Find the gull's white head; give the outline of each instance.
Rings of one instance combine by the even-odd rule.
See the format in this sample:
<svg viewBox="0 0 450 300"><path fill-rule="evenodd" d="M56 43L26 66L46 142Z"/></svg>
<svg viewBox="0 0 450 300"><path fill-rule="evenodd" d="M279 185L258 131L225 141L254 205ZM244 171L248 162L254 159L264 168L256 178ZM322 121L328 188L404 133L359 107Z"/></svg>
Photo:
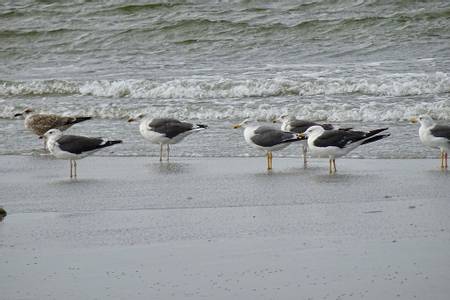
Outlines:
<svg viewBox="0 0 450 300"><path fill-rule="evenodd" d="M415 123L419 122L422 126L426 127L430 127L434 125L434 122L432 118L428 115L421 115L418 117L414 117L409 120L413 123Z"/></svg>
<svg viewBox="0 0 450 300"><path fill-rule="evenodd" d="M146 115L142 113L134 117L130 117L127 121L128 122L132 122L143 119Z"/></svg>
<svg viewBox="0 0 450 300"><path fill-rule="evenodd" d="M47 131L44 135L44 136L47 140L50 139L56 139L62 136L62 132L60 130L56 129L51 129Z"/></svg>
<svg viewBox="0 0 450 300"><path fill-rule="evenodd" d="M234 130L235 129L240 128L242 128L240 127L245 128L252 120L249 118L246 119L241 122L241 123L233 125Z"/></svg>
<svg viewBox="0 0 450 300"><path fill-rule="evenodd" d="M316 136L320 135L325 131L323 127L322 126L314 125L316 126L312 126L307 129L304 134L305 134L306 137Z"/></svg>
<svg viewBox="0 0 450 300"><path fill-rule="evenodd" d="M29 108L26 109L22 112L21 113L17 113L13 116L16 117L21 116L25 116L25 117L29 114L33 113L34 111L33 109Z"/></svg>
<svg viewBox="0 0 450 300"><path fill-rule="evenodd" d="M304 133L301 133L297 135L300 139L300 140L304 140L309 138L313 138L319 136L325 131L323 127L321 126L315 125L317 126L312 126L307 129Z"/></svg>
<svg viewBox="0 0 450 300"><path fill-rule="evenodd" d="M282 123L287 122L293 119L295 119L295 117L291 116L287 113L283 113L283 114L278 117L278 118L273 121L273 123L281 122Z"/></svg>
<svg viewBox="0 0 450 300"><path fill-rule="evenodd" d="M434 124L434 122L432 118L428 115L420 115L418 118L419 122L423 125L427 127L433 126Z"/></svg>

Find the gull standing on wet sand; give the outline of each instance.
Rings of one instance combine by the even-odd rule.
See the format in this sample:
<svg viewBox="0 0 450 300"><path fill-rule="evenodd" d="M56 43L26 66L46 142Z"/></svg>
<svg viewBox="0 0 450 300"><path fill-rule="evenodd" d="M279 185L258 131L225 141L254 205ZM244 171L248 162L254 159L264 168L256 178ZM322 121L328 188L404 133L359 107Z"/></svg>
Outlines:
<svg viewBox="0 0 450 300"><path fill-rule="evenodd" d="M47 141L47 148L56 158L70 160L70 178L77 178L77 165L76 160L81 159L94 153L103 148L111 146L123 142L120 140L109 140L102 138L94 138L72 135L64 135L59 129L51 129L44 134Z"/></svg>
<svg viewBox="0 0 450 300"><path fill-rule="evenodd" d="M162 161L163 155L163 145L167 145L167 161L169 161L170 151L170 144L175 144L183 140L187 136L195 132L206 129L209 126L201 124L195 124L184 122L171 118L145 118L145 115L142 114L135 118L131 118L127 121L130 122L143 118L140 124L139 128L141 135L152 143L160 145L160 161Z"/></svg>
<svg viewBox="0 0 450 300"><path fill-rule="evenodd" d="M448 169L448 153L450 146L450 126L436 124L430 116L426 115L422 115L417 118L413 117L410 121L414 123L419 122L421 125L419 129L419 136L422 143L427 146L434 148L439 148L441 153L440 152L441 164L441 169Z"/></svg>
<svg viewBox="0 0 450 300"><path fill-rule="evenodd" d="M360 131L330 130L326 130L320 126L312 126L303 133L299 134L300 137L307 139L308 147L312 153L321 156L328 156L329 160L329 173L331 174L336 173L336 165L335 158L343 156L361 145L371 143L389 136L390 134L377 134L388 129L389 128L383 128L374 130L367 132Z"/></svg>
<svg viewBox="0 0 450 300"><path fill-rule="evenodd" d="M279 118L273 121L274 123L281 122L281 130L289 132L298 133L303 133L309 128L313 126L320 126L327 130L350 130L353 128L339 128L331 124L322 124L306 120L299 120L294 116L290 116L287 114L282 114ZM304 167L308 166L307 165L307 142L302 140L302 151L304 163Z"/></svg>
<svg viewBox="0 0 450 300"><path fill-rule="evenodd" d="M47 131L54 128L64 131L71 127L72 125L91 119L91 117L75 117L61 116L53 114L36 114L32 109L28 108L21 113L16 113L13 117L23 116L25 117L24 124L25 128L30 130L41 138L42 138Z"/></svg>
<svg viewBox="0 0 450 300"><path fill-rule="evenodd" d="M272 151L277 151L285 148L292 142L300 141L298 134L293 133L284 131L268 126L249 125L250 119L247 119L242 122L233 126L234 129L244 127L244 137L247 143L252 146L262 150L266 151L267 161L267 170L272 170L272 157L273 159Z"/></svg>

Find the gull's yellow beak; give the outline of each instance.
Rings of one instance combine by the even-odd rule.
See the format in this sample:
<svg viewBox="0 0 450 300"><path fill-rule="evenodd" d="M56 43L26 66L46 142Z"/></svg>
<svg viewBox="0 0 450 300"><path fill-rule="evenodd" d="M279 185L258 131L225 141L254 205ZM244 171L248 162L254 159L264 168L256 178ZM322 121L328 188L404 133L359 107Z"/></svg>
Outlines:
<svg viewBox="0 0 450 300"><path fill-rule="evenodd" d="M240 124L236 124L231 127L234 129L240 128L243 126Z"/></svg>
<svg viewBox="0 0 450 300"><path fill-rule="evenodd" d="M410 117L410 122L413 123L417 123L418 121L417 117L412 117L411 119Z"/></svg>
<svg viewBox="0 0 450 300"><path fill-rule="evenodd" d="M299 133L298 135L297 133L297 138L298 136L299 140L303 140L307 139L306 135L303 133Z"/></svg>

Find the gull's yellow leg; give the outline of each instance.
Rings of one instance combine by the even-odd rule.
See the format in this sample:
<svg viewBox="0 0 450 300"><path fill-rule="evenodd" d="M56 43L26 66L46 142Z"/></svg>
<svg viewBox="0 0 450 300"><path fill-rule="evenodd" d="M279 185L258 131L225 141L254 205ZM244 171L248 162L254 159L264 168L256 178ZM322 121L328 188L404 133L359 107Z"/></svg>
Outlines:
<svg viewBox="0 0 450 300"><path fill-rule="evenodd" d="M269 152L270 154L269 150L266 155L267 159L267 170L270 170L270 156Z"/></svg>
<svg viewBox="0 0 450 300"><path fill-rule="evenodd" d="M74 177L76 180L77 176L77 165L76 160L73 160L74 168Z"/></svg>
<svg viewBox="0 0 450 300"><path fill-rule="evenodd" d="M333 169L335 174L337 170L336 169L336 163L335 159L332 160L333 164Z"/></svg>
<svg viewBox="0 0 450 300"><path fill-rule="evenodd" d="M444 169L444 152L441 148L440 156L441 160L441 169Z"/></svg>
<svg viewBox="0 0 450 300"><path fill-rule="evenodd" d="M269 152L270 162L270 168L268 169L272 170L272 163L273 155L271 151Z"/></svg>
<svg viewBox="0 0 450 300"><path fill-rule="evenodd" d="M73 167L72 160L69 160L70 164L70 178L74 177L73 176L72 173L73 175Z"/></svg>
<svg viewBox="0 0 450 300"><path fill-rule="evenodd" d="M160 147L160 162L162 162L162 157L163 149L163 145L161 142Z"/></svg>

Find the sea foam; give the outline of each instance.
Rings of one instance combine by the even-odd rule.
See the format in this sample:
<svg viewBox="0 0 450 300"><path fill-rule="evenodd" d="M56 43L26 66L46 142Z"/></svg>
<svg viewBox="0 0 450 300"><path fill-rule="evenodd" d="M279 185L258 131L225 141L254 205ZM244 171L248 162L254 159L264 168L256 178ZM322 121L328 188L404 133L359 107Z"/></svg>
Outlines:
<svg viewBox="0 0 450 300"><path fill-rule="evenodd" d="M378 76L371 78L350 77L336 78L294 78L278 76L273 78L255 79L221 78L194 79L188 78L163 81L134 79L118 80L91 80L87 81L59 80L5 81L0 81L0 96L66 95L74 94L83 95L90 95L100 97L120 97L165 99L192 98L198 99L221 98L266 97L296 95L305 96L324 95L357 94L377 96L407 96L446 93L450 93L450 77L448 73L437 72L430 74L397 74Z"/></svg>

